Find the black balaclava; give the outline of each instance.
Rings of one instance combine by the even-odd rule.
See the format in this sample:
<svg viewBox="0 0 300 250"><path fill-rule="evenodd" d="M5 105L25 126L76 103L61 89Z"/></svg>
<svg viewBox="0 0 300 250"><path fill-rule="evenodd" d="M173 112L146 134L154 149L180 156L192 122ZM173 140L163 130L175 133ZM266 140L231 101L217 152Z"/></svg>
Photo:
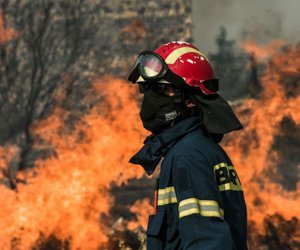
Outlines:
<svg viewBox="0 0 300 250"><path fill-rule="evenodd" d="M144 128L150 131L154 134L158 134L175 124L186 117L191 116L194 110L186 107L183 103L183 92L176 90L175 96L169 96L162 93L158 93L152 89L148 89L144 94L144 95L141 107L140 116L143 123Z"/></svg>
<svg viewBox="0 0 300 250"><path fill-rule="evenodd" d="M143 123L144 128L150 131L154 134L158 134L167 128L173 125L175 120L179 115L176 109L174 100L174 96L169 96L157 93L153 90L149 88L144 94L141 107L140 116Z"/></svg>

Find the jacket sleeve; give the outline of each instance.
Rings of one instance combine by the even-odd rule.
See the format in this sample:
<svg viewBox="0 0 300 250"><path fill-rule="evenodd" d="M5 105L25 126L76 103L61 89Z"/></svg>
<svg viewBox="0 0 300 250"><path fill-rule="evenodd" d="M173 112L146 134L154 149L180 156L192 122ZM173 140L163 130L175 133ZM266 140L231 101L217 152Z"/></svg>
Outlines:
<svg viewBox="0 0 300 250"><path fill-rule="evenodd" d="M178 204L179 228L179 232L182 243L183 249L190 250L197 250L201 249L210 250L231 250L235 249L231 234L229 225L224 220L223 202L214 176L213 167L205 158L197 155L197 158L183 155L176 158L175 159L173 167L173 181Z"/></svg>

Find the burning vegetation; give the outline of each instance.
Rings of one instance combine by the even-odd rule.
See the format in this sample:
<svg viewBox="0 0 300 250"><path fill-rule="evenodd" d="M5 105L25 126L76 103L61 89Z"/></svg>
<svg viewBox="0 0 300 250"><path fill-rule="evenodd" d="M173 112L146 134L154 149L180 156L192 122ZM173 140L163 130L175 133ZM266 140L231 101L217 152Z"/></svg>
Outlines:
<svg viewBox="0 0 300 250"><path fill-rule="evenodd" d="M130 179L142 177L142 170L136 167L128 167L128 159L142 142L142 126L137 122L138 104L135 100L136 91L123 81L107 78L94 83L94 88L99 94L104 95L101 105L94 107L90 113L84 116L71 133L66 129L62 119L66 114L63 110L58 109L49 117L36 123L33 128L35 139L53 147L55 154L50 158L37 160L33 169L18 172L17 179L26 180L26 184L18 184L17 190L12 190L3 185L0 186L1 192L0 202L1 206L0 239L2 249L37 249L48 241L57 241L71 249L96 249L102 246L107 241L111 230L109 227L114 223L110 220L108 212L115 202L113 197L109 193L109 188L112 182L119 185ZM10 160L16 151L7 149L4 153L11 154Z"/></svg>
<svg viewBox="0 0 300 250"><path fill-rule="evenodd" d="M150 196L149 192L139 196L140 188L152 189L138 180L134 183L132 179L142 178L142 169L127 165L127 160L139 147L145 134L138 118L138 100L136 90L124 81L112 78L106 78L94 82L93 88L100 98L92 110L81 118L71 131L63 121L68 112L57 108L52 115L34 124L33 129L34 138L45 145L51 145L55 153L49 158L37 160L33 169L18 172L17 178L25 182L18 184L17 192L1 185L1 200L0 241L3 249L116 249L129 246L136 250L140 247L138 239L142 239L147 214L151 211L150 201L137 199L142 196ZM280 45L265 57L259 58L261 66L265 67L261 80L263 90L256 99L246 99L234 106L246 129L228 136L223 143L236 166L243 184L248 207L249 225L249 241L250 249L298 249L300 245L300 226L298 213L299 197L299 156L297 148L300 144L299 115L299 87L300 47L291 45ZM5 169L18 152L18 145L1 148L1 169ZM132 195L131 202L126 204L125 198L119 200L112 194L123 188ZM258 48L247 44L246 49L254 54ZM119 212L113 212L112 208L124 203L124 207L119 208ZM117 219L113 214L122 215L122 210L125 214ZM136 221L132 214L136 214ZM150 182L144 178L145 183Z"/></svg>
<svg viewBox="0 0 300 250"><path fill-rule="evenodd" d="M246 99L240 104L235 107L244 124L245 128L242 132L229 136L224 144L239 171L245 191L248 208L250 249L300 249L300 227L298 211L299 211L300 185L299 181L300 165L299 149L300 141L300 131L299 127L300 119L299 111L300 93L299 83L300 79L300 47L296 45L290 45L280 42L276 42L264 48L260 48L250 43L245 45L246 51L254 54L263 70L260 80L263 91L257 94L257 99Z"/></svg>
<svg viewBox="0 0 300 250"><path fill-rule="evenodd" d="M95 65L102 67L93 56L92 46L99 38L95 32L85 37L84 27L95 24L93 19L86 19L83 26L77 11L82 11L81 16L87 16L89 9L78 6L34 4L35 9L42 12L39 21L30 16L30 3L17 7L19 1L3 2L1 8L13 14L22 6L26 15L16 21L16 31L6 26L4 14L0 11L0 58L1 116L0 131L7 131L0 136L0 249L6 250L115 249L144 249L147 216L151 212L152 180L146 177L141 168L129 165L128 160L141 145L146 134L139 120L139 96L136 89L123 80L112 76L102 77L93 74ZM239 94L235 93L229 96L238 115L244 125L244 130L224 137L223 145L235 164L242 182L248 207L249 229L249 248L257 250L289 250L300 249L300 218L299 214L300 192L300 159L299 155L300 135L300 84L300 46L277 42L265 47L258 47L253 43L244 44L245 53L233 56L232 45L221 32L219 40L221 50L211 58L214 63L224 64L224 53L233 60L242 59L242 64L234 65L235 72L230 81L243 81L248 83L237 88L238 93L250 90L250 94L237 101ZM64 41L61 45L44 43L50 37L49 31L58 27L64 21L69 35L66 41L63 33L59 35L57 42ZM28 59L36 58L35 64L25 63L19 65L20 76L11 68L19 58L14 49ZM65 59L61 65L55 65L44 48L52 49L59 58L64 55ZM61 11L69 11L70 19L52 19ZM43 20L51 25L44 30L39 26ZM24 17L33 22L31 27L24 23ZM86 45L83 51L77 47L79 43ZM46 58L47 65L37 58ZM145 28L143 24L137 21L140 28ZM77 37L71 37L75 29ZM87 63L93 57L92 65ZM30 38L30 32L36 35ZM243 76L241 70L247 72Z"/></svg>

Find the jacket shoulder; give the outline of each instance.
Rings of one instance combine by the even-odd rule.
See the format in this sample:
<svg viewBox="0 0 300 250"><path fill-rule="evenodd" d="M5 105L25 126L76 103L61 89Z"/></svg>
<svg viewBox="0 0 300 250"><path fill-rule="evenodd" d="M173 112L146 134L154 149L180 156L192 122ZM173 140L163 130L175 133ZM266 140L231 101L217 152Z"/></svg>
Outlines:
<svg viewBox="0 0 300 250"><path fill-rule="evenodd" d="M184 155L186 154L190 155L194 153L198 153L197 154L201 153L206 154L211 151L216 152L220 151L219 146L207 137L205 136L201 130L195 130L197 131L193 131L182 138L175 144L172 150L174 154L175 153L177 154L179 153Z"/></svg>

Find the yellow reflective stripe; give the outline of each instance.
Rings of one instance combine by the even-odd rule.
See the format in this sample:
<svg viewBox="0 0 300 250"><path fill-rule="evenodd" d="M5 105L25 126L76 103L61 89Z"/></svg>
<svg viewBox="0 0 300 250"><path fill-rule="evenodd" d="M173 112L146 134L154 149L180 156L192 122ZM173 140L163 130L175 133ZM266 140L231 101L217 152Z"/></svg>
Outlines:
<svg viewBox="0 0 300 250"><path fill-rule="evenodd" d="M243 191L242 186L237 176L236 176L235 180L237 184L235 184L230 180L231 181L220 185L219 186L219 190L222 191L226 191L230 190L237 191ZM219 169L222 168L226 168L229 175L229 170L234 170L235 176L236 174L236 172L234 167L232 166L230 166L226 163L223 162L218 164L213 167L214 172ZM225 181L225 177L221 177L220 181L222 182Z"/></svg>
<svg viewBox="0 0 300 250"><path fill-rule="evenodd" d="M157 205L160 206L175 203L177 203L176 193L175 192L175 188L173 186L163 189L159 189L158 192L158 200Z"/></svg>
<svg viewBox="0 0 300 250"><path fill-rule="evenodd" d="M183 48L179 48L170 53L166 59L165 58L165 62L168 64L172 64L175 63L176 60L181 56L187 53L192 52L196 53L200 55L206 59L207 61L207 58L198 50L194 48L188 47L181 47Z"/></svg>
<svg viewBox="0 0 300 250"><path fill-rule="evenodd" d="M169 186L171 187L168 187L164 189L159 189L158 191L158 195L162 195L168 193L173 193L171 192L175 193L175 189L174 186Z"/></svg>
<svg viewBox="0 0 300 250"><path fill-rule="evenodd" d="M179 203L179 218L180 218L193 214L200 214L201 216L210 217L217 217L222 218L224 217L224 213L223 209L220 208L217 202L218 201L210 200L201 200L194 198L190 198L184 200Z"/></svg>
<svg viewBox="0 0 300 250"><path fill-rule="evenodd" d="M227 164L223 162L221 163L220 163L216 165L213 167L214 171L223 167L228 167L228 164Z"/></svg>
<svg viewBox="0 0 300 250"><path fill-rule="evenodd" d="M237 191L242 191L242 188L240 184L238 184L236 185L230 182L231 183L227 183L220 185L219 186L219 190L222 191L226 191L230 190Z"/></svg>

